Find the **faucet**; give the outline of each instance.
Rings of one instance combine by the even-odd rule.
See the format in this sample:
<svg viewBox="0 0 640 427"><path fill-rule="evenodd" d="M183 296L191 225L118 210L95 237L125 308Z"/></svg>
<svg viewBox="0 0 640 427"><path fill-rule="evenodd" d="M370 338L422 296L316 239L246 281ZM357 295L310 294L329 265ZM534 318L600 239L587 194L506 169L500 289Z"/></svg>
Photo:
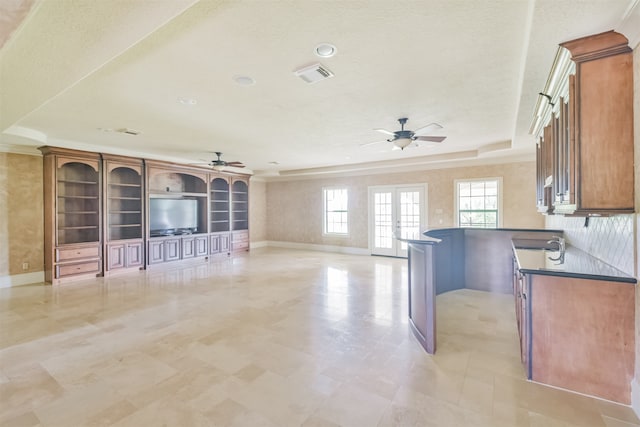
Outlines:
<svg viewBox="0 0 640 427"><path fill-rule="evenodd" d="M565 251L566 249L565 240L563 237L559 236L552 236L551 240L547 241L548 244L551 244L556 243L558 246L559 256L554 258L555 257L548 257L550 260L555 261L559 261L560 264L564 263Z"/></svg>

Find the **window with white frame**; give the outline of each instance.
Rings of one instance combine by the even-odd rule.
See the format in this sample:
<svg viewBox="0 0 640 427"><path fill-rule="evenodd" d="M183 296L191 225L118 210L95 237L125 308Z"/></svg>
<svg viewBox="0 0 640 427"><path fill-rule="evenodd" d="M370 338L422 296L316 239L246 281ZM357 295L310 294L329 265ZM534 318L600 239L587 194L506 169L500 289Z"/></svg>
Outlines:
<svg viewBox="0 0 640 427"><path fill-rule="evenodd" d="M324 208L324 234L348 234L348 193L346 188L323 188Z"/></svg>
<svg viewBox="0 0 640 427"><path fill-rule="evenodd" d="M459 227L486 228L497 228L501 223L501 178L485 178L487 179L467 180L455 180L456 198L456 222Z"/></svg>

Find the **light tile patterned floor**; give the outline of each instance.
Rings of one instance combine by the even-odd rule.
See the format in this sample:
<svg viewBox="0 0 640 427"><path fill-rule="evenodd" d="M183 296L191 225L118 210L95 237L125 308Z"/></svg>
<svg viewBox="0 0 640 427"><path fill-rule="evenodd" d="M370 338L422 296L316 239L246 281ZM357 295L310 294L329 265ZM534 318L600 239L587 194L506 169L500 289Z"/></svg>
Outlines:
<svg viewBox="0 0 640 427"><path fill-rule="evenodd" d="M526 382L519 359L512 297L465 290L438 296L438 354L432 357L425 353L407 329L406 260L262 248L239 258L124 275L56 287L37 285L0 290L0 426L326 426L431 426L626 427L639 425L630 408Z"/></svg>

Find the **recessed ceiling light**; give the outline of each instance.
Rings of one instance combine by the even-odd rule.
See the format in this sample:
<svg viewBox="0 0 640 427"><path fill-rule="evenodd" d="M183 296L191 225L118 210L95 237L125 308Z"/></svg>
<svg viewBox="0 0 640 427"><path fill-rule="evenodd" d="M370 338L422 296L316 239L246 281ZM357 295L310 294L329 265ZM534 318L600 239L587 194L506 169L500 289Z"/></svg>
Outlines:
<svg viewBox="0 0 640 427"><path fill-rule="evenodd" d="M279 165L279 162L275 161L271 161L269 162L268 163L268 164L273 165Z"/></svg>
<svg viewBox="0 0 640 427"><path fill-rule="evenodd" d="M333 56L337 53L337 49L334 45L327 43L322 43L315 47L315 54L320 57L324 58L328 58Z"/></svg>
<svg viewBox="0 0 640 427"><path fill-rule="evenodd" d="M192 98L187 98L179 97L178 100L178 102L184 105L195 105L197 104L197 100Z"/></svg>
<svg viewBox="0 0 640 427"><path fill-rule="evenodd" d="M244 86L250 86L255 84L256 82L254 79L248 76L234 76L233 79L237 84Z"/></svg>

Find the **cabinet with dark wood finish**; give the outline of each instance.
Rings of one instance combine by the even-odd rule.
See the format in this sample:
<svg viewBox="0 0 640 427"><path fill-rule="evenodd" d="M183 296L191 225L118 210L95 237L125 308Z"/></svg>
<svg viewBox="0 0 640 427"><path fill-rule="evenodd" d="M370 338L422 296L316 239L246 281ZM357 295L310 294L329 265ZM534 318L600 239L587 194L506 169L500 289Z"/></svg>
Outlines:
<svg viewBox="0 0 640 427"><path fill-rule="evenodd" d="M230 251L230 233L214 233L210 235L209 252L211 255L222 254L228 255Z"/></svg>
<svg viewBox="0 0 640 427"><path fill-rule="evenodd" d="M208 255L208 235L200 236L194 235L192 236L183 236L181 239L182 243L182 247L181 258L184 259L191 258Z"/></svg>
<svg viewBox="0 0 640 427"><path fill-rule="evenodd" d="M566 77L564 81L555 81L551 84L551 79L561 75L559 61L555 64L546 87L567 88L551 97L555 102L549 105L552 112L543 130L539 144L537 189L538 207L540 211L551 212L550 201L553 213L583 215L605 215L621 213L632 213L634 209L634 172L633 109L633 64L632 51L625 36L613 31L602 33L562 43L558 57L566 50L571 66L575 68L575 74Z"/></svg>
<svg viewBox="0 0 640 427"><path fill-rule="evenodd" d="M231 247L231 251L249 251L249 189L248 180L235 178L232 182L231 208L232 224Z"/></svg>
<svg viewBox="0 0 640 427"><path fill-rule="evenodd" d="M182 259L192 258L196 256L195 247L195 237L182 237L181 242L182 251L181 253Z"/></svg>
<svg viewBox="0 0 640 427"><path fill-rule="evenodd" d="M148 241L148 251L147 249L148 257L147 264L151 265L160 263L164 262L164 252L165 254L164 245L164 241L160 239L153 239Z"/></svg>
<svg viewBox="0 0 640 427"><path fill-rule="evenodd" d="M195 256L198 257L203 256L207 256L209 252L208 249L208 243L209 241L208 236L204 235L206 236L195 236L194 239L194 246Z"/></svg>
<svg viewBox="0 0 640 427"><path fill-rule="evenodd" d="M40 148L44 157L45 281L54 283L137 269L170 261L221 254L227 256L233 251L247 251L249 247L249 177L227 172L215 172L208 169L173 163L44 146ZM195 199L195 209L190 207L188 226L179 225L176 229L153 233L150 224L151 199L187 200L190 205Z"/></svg>
<svg viewBox="0 0 640 427"><path fill-rule="evenodd" d="M56 284L83 277L94 277L102 274L102 249L101 196L101 154L45 146L39 148L44 155L44 200L45 236L44 240L45 262L45 281Z"/></svg>
<svg viewBox="0 0 640 427"><path fill-rule="evenodd" d="M635 288L634 284L596 280L532 274L527 276L529 280L530 313L527 318L531 323L526 325L530 346L529 377L534 381L626 404L630 404L631 386L634 370L634 314Z"/></svg>
<svg viewBox="0 0 640 427"><path fill-rule="evenodd" d="M104 219L106 260L105 265L105 275L125 269L139 269L143 267L144 229L144 200L145 196L143 188L144 178L144 167L143 160L104 154L103 158L104 184L104 202L105 212Z"/></svg>
<svg viewBox="0 0 640 427"><path fill-rule="evenodd" d="M183 240L178 236L171 236L173 237L157 238L153 238L148 241L148 265L163 263L161 262L176 261L182 259Z"/></svg>
<svg viewBox="0 0 640 427"><path fill-rule="evenodd" d="M176 237L172 238L168 238L164 240L164 261L175 261L181 259L181 239Z"/></svg>
<svg viewBox="0 0 640 427"><path fill-rule="evenodd" d="M528 292L528 283L527 276L519 271L517 263L514 257L513 264L513 290L515 307L516 321L519 339L520 355L528 379L531 379L531 369L529 353L530 349L529 340L530 335L529 330L529 313L527 296Z"/></svg>
<svg viewBox="0 0 640 427"><path fill-rule="evenodd" d="M209 253L212 255L229 255L229 244L231 228L231 204L230 177L213 174L210 177L210 242Z"/></svg>
<svg viewBox="0 0 640 427"><path fill-rule="evenodd" d="M105 272L121 269L130 268L141 269L144 265L144 260L143 241L139 240L116 243L111 243L107 244L106 263Z"/></svg>
<svg viewBox="0 0 640 427"><path fill-rule="evenodd" d="M207 207L209 199L208 187L208 173L203 169L157 161L146 161L147 169L148 202L151 207L150 199L196 200L196 225L188 230L184 229L168 230L168 237L158 237L150 232L154 231L148 229L149 251L155 251L149 255L148 260L149 265L165 262L194 258L208 255L209 237L209 211ZM153 214L149 210L149 215Z"/></svg>

